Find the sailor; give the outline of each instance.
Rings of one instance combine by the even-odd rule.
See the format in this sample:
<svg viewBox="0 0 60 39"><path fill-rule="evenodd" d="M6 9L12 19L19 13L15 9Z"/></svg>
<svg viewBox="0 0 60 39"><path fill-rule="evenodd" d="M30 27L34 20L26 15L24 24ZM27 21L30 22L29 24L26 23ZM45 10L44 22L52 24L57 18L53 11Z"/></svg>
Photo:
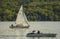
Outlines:
<svg viewBox="0 0 60 39"><path fill-rule="evenodd" d="M33 35L35 32L35 30L33 30L32 33Z"/></svg>
<svg viewBox="0 0 60 39"><path fill-rule="evenodd" d="M13 26L13 24L10 25Z"/></svg>
<svg viewBox="0 0 60 39"><path fill-rule="evenodd" d="M40 34L40 33L39 29L37 33Z"/></svg>

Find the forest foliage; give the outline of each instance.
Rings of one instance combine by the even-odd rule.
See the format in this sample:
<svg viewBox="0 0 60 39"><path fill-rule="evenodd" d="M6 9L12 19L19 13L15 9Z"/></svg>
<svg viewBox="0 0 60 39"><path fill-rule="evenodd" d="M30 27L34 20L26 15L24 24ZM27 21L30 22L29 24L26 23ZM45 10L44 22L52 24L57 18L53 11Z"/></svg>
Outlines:
<svg viewBox="0 0 60 39"><path fill-rule="evenodd" d="M0 21L15 21L19 10L21 5L23 5L25 14L26 14L28 20L31 21L60 21L60 0L0 0Z"/></svg>

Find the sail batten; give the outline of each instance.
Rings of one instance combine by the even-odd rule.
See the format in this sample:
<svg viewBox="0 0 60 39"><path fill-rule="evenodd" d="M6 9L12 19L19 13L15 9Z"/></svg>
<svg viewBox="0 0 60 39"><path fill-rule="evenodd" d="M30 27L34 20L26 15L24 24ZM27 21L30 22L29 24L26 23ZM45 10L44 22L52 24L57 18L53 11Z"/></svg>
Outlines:
<svg viewBox="0 0 60 39"><path fill-rule="evenodd" d="M23 11L23 6L21 4L21 8L19 10L16 21L16 25L20 25L27 26L29 25L26 17L24 12Z"/></svg>

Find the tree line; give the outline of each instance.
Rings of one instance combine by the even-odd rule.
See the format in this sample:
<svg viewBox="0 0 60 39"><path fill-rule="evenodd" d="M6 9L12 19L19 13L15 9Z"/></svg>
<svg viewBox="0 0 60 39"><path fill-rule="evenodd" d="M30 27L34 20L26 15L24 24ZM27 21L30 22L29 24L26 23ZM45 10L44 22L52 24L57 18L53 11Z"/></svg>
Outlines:
<svg viewBox="0 0 60 39"><path fill-rule="evenodd" d="M19 10L21 5L23 5L24 9L24 11L28 20L31 21L60 21L60 0L0 0L0 21L15 21Z"/></svg>

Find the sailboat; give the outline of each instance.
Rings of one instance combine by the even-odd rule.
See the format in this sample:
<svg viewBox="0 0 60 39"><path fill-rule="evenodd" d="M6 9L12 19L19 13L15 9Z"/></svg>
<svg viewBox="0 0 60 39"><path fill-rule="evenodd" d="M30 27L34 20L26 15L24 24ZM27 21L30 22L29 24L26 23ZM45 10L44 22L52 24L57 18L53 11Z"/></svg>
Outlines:
<svg viewBox="0 0 60 39"><path fill-rule="evenodd" d="M29 28L29 24L25 14L23 11L23 5L21 5L21 9L20 7L17 17L15 24L15 27L13 24L9 27L12 28Z"/></svg>

